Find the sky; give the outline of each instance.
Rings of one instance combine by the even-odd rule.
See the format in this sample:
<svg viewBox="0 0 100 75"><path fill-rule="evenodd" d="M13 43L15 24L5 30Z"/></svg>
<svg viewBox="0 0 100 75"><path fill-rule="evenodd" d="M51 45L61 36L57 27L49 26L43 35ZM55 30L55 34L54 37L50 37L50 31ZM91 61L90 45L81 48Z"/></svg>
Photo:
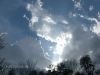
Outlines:
<svg viewBox="0 0 100 75"><path fill-rule="evenodd" d="M100 56L100 4L100 0L8 0L0 0L0 33L6 33L6 37L5 40L7 43L6 47L2 50L1 49L0 55L5 58L6 58L6 60L13 64L21 63L27 61L25 60L30 60L37 63L37 67L42 68L46 67L49 64L53 64L55 65L59 63L64 60L73 59L79 60L83 55L89 54L98 66L100 66L100 60L99 62Z"/></svg>

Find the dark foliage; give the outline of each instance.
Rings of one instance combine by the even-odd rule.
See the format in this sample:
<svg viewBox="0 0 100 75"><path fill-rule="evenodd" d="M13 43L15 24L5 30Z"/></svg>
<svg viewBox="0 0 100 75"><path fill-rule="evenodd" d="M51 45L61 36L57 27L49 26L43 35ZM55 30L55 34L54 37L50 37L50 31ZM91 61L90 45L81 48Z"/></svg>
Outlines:
<svg viewBox="0 0 100 75"><path fill-rule="evenodd" d="M14 70L12 68L8 73L8 75L16 75Z"/></svg>
<svg viewBox="0 0 100 75"><path fill-rule="evenodd" d="M5 47L4 42L4 38L3 40L2 36L0 36L0 49L4 48Z"/></svg>
<svg viewBox="0 0 100 75"><path fill-rule="evenodd" d="M7 75L17 75L16 72L19 72L18 75L99 75L100 73L99 71L100 71L100 70L98 70L96 72L95 67L89 55L85 55L87 56L83 56L80 60L80 65L79 63L80 67L78 65L79 69L78 70L74 70L76 66L76 62L74 61L65 61L57 65L56 68L46 71L41 71L43 70L39 71L41 70L37 70L34 68L30 68L32 67L28 68L30 67L26 68L25 67L21 69L17 69L17 70L12 68L12 69L9 70ZM5 67L2 66L0 66L0 70L1 70ZM4 59L3 61L2 59L0 63L3 63ZM17 71L18 70L20 71Z"/></svg>
<svg viewBox="0 0 100 75"><path fill-rule="evenodd" d="M42 71L40 71L38 75L43 75L46 74Z"/></svg>
<svg viewBox="0 0 100 75"><path fill-rule="evenodd" d="M76 72L75 75L84 75L84 73L78 72Z"/></svg>
<svg viewBox="0 0 100 75"><path fill-rule="evenodd" d="M85 55L87 56L83 56L80 60L80 64L81 66L88 75L93 75L95 69L94 64L93 64L91 59L89 55Z"/></svg>
<svg viewBox="0 0 100 75"><path fill-rule="evenodd" d="M29 75L37 75L37 71L35 70L34 70L30 72Z"/></svg>

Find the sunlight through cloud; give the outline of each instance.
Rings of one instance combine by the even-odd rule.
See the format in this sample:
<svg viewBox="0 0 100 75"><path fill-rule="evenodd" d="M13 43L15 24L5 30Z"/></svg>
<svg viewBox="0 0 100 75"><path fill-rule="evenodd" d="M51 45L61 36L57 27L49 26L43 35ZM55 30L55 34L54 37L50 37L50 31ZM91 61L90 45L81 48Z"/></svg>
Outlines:
<svg viewBox="0 0 100 75"><path fill-rule="evenodd" d="M48 52L43 52L46 57L51 56L52 58L50 59L52 64L56 65L62 61L63 59L62 60L62 55L64 51L64 49L67 45L68 44L70 43L72 38L72 34L66 30L67 31L62 30L66 27L63 27L63 24L68 24L68 21L63 18L58 19L57 16L55 16L44 11L44 9L42 7L43 3L39 0L37 0L37 3L35 5L29 4L27 6L28 11L30 11L32 15L29 21L29 26L31 30L36 32L38 37L40 37L46 40L46 41L50 41L51 43L55 43L56 45L51 48L53 50L51 50L53 54L51 54L47 51ZM62 25L58 24L61 23L62 23Z"/></svg>

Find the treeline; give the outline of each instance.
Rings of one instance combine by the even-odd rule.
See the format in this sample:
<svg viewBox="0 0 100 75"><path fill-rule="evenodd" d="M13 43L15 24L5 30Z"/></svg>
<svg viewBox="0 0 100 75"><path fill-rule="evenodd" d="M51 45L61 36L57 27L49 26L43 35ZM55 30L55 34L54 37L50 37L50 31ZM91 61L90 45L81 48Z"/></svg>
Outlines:
<svg viewBox="0 0 100 75"><path fill-rule="evenodd" d="M60 63L56 66L50 65L48 66L48 70L43 70L35 69L34 67L30 67L24 68L26 67L20 68L16 68L12 67L14 68L9 68L9 65L3 64L3 62L4 60L1 61L0 66L0 75L100 75L100 70L96 70L95 67L95 66L92 61L89 55L87 55L83 56L81 59L80 57L79 64L76 60L72 60L64 61ZM5 65L7 66L4 66Z"/></svg>

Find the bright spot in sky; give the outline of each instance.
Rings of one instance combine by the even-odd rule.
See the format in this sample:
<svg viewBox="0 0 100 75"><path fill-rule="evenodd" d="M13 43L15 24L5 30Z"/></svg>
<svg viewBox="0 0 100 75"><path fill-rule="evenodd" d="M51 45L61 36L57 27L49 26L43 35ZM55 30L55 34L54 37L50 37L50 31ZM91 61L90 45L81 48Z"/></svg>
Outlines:
<svg viewBox="0 0 100 75"><path fill-rule="evenodd" d="M64 48L66 45L66 44L70 43L71 37L72 39L72 34L68 33L62 33L59 37L58 36L56 40L57 42L56 48L55 51L56 49L55 53L59 55L62 55L62 53L64 49Z"/></svg>
<svg viewBox="0 0 100 75"><path fill-rule="evenodd" d="M72 34L68 32L64 33L61 33L60 36L59 36L55 39L56 45L53 52L54 54L53 59L51 65L52 63L52 68L50 68L46 67L45 69L46 71L51 70L55 68L56 68L57 64L61 63L63 61L62 56L65 46L67 46L67 44L69 44L72 38Z"/></svg>
<svg viewBox="0 0 100 75"><path fill-rule="evenodd" d="M54 52L53 50L54 56L52 63L53 65L57 65L58 63L62 62L63 58L62 60L62 55L65 47L69 42L70 44L70 42L72 38L72 34L70 33L61 33L61 35L56 38L56 43L57 43L55 47L55 48Z"/></svg>
<svg viewBox="0 0 100 75"><path fill-rule="evenodd" d="M62 61L62 58L60 56L58 61L54 61L51 63L55 66L59 63L63 62Z"/></svg>
<svg viewBox="0 0 100 75"><path fill-rule="evenodd" d="M50 69L46 67L45 70L48 71Z"/></svg>

